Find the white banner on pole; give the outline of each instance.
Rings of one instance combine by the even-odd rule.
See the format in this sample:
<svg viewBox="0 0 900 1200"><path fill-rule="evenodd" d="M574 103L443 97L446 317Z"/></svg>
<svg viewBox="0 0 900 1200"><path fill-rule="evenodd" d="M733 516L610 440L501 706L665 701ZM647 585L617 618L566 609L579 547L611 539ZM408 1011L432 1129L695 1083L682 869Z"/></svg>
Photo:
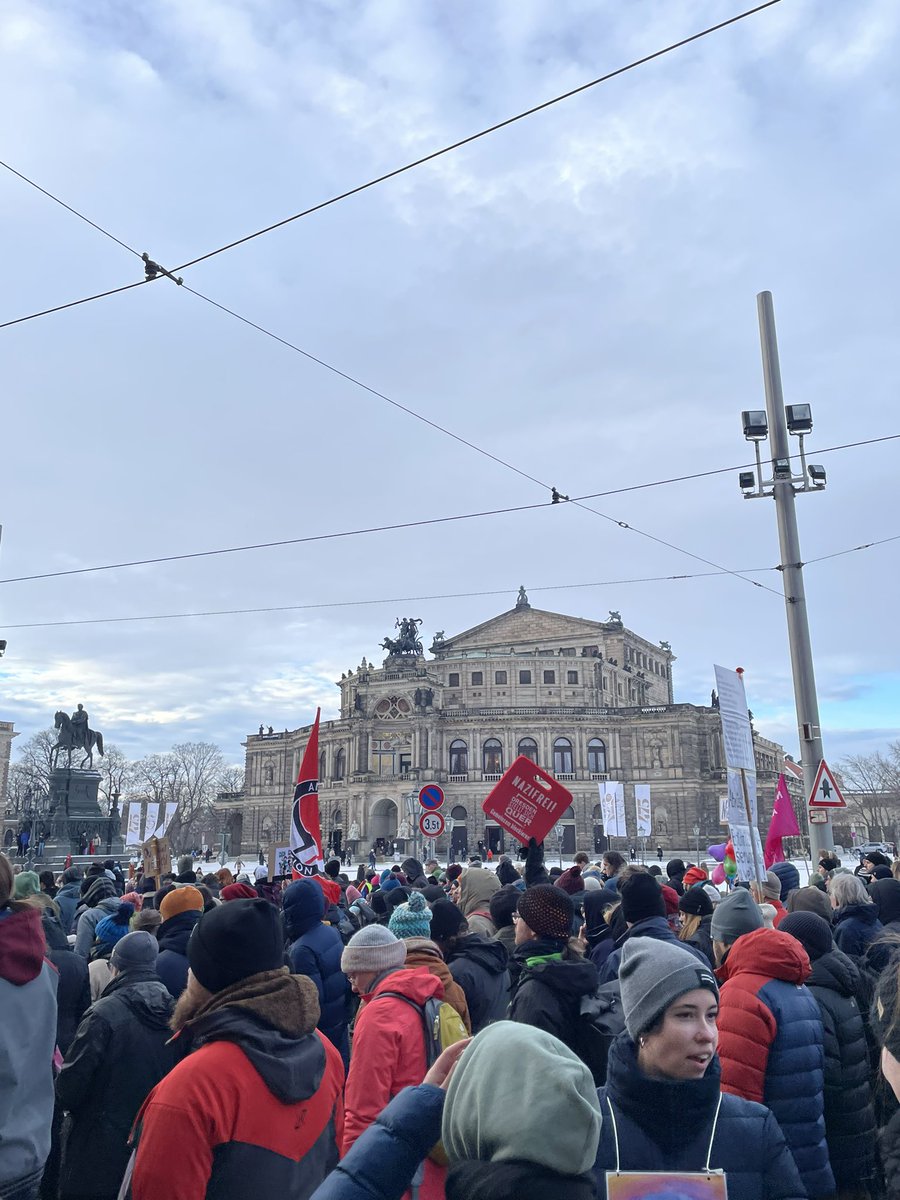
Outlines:
<svg viewBox="0 0 900 1200"><path fill-rule="evenodd" d="M598 785L605 835L625 838L627 834L625 807L624 784L620 782L610 781L601 781Z"/></svg>
<svg viewBox="0 0 900 1200"><path fill-rule="evenodd" d="M743 678L738 672L716 665L714 667L727 766L738 769L755 770L755 761L752 736Z"/></svg>
<svg viewBox="0 0 900 1200"><path fill-rule="evenodd" d="M638 838L646 838L651 836L651 796L650 783L634 784L636 820L636 834Z"/></svg>
<svg viewBox="0 0 900 1200"><path fill-rule="evenodd" d="M160 837L164 837L177 810L177 802L167 802L164 807L160 806L159 822L153 836Z"/></svg>
<svg viewBox="0 0 900 1200"><path fill-rule="evenodd" d="M154 836L158 821L159 810L160 806L158 802L151 802L146 805L146 811L144 824L142 842L148 841L150 837Z"/></svg>
<svg viewBox="0 0 900 1200"><path fill-rule="evenodd" d="M731 838L735 853L735 859L737 866L737 879L748 882L756 880L760 883L766 883L766 871L762 844L758 830L754 827L748 828L745 823L743 826L735 825L730 826ZM751 837L756 846L759 875L754 868L754 861Z"/></svg>
<svg viewBox="0 0 900 1200"><path fill-rule="evenodd" d="M723 805L723 820L730 824L746 827L748 823L741 779L741 771L728 767L727 772L728 792ZM757 783L755 771L744 771L751 810L751 824L758 827Z"/></svg>
<svg viewBox="0 0 900 1200"><path fill-rule="evenodd" d="M127 817L123 823L126 831L125 838L125 845L129 847L138 847L141 843L141 829L142 805L140 801L129 804L127 811Z"/></svg>

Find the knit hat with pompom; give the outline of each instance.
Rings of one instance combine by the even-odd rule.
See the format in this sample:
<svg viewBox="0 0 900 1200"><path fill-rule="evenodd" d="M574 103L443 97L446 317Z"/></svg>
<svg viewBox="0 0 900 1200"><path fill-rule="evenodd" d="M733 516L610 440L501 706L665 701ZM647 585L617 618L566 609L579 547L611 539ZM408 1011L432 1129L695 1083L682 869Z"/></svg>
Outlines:
<svg viewBox="0 0 900 1200"><path fill-rule="evenodd" d="M407 902L399 904L391 915L388 926L391 932L401 939L430 937L432 914L422 893L414 890Z"/></svg>

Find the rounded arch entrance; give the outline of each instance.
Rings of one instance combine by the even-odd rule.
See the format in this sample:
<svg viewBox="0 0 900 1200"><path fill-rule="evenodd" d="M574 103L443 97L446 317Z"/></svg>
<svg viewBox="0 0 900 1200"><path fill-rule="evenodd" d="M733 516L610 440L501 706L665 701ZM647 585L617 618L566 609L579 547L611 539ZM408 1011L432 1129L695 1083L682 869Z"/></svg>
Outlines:
<svg viewBox="0 0 900 1200"><path fill-rule="evenodd" d="M397 802L387 797L374 801L369 816L369 832L371 841L376 843L380 840L385 844L396 836L398 827L398 807Z"/></svg>

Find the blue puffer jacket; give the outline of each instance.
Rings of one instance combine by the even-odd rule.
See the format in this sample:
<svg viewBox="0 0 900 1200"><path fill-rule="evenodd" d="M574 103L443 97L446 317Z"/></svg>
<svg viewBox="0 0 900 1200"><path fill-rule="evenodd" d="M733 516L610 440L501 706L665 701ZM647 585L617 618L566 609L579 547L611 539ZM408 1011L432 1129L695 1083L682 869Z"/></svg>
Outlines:
<svg viewBox="0 0 900 1200"><path fill-rule="evenodd" d="M323 923L325 897L321 886L312 879L300 879L291 884L282 895L285 930L291 942L289 956L292 973L306 975L317 987L321 1012L318 1028L341 1053L346 1069L349 1067L348 1006L351 985L341 969L342 939L335 926Z"/></svg>
<svg viewBox="0 0 900 1200"><path fill-rule="evenodd" d="M440 1137L445 1093L439 1087L423 1084L405 1088L397 1094L355 1142L345 1157L311 1196L311 1200L391 1200L401 1195L413 1180L421 1162Z"/></svg>
<svg viewBox="0 0 900 1200"><path fill-rule="evenodd" d="M825 1136L824 1109L825 1058L823 1021L815 999L803 984L810 974L809 958L800 943L782 931L762 928L737 938L717 974L722 983L718 1027L723 1090L770 1107L784 1134L811 1200L831 1194L835 1189Z"/></svg>
<svg viewBox="0 0 900 1200"><path fill-rule="evenodd" d="M835 944L843 953L853 958L860 958L864 956L870 943L876 939L882 931L883 927L878 914L878 909L874 903L859 903L844 906L835 912L833 933Z"/></svg>
<svg viewBox="0 0 900 1200"><path fill-rule="evenodd" d="M600 968L600 984L617 979L621 960L622 947L625 941L635 938L649 938L674 944L690 952L708 970L710 965L708 958L692 944L679 941L664 917L649 917L632 925L617 943L616 949L607 957Z"/></svg>
<svg viewBox="0 0 900 1200"><path fill-rule="evenodd" d="M727 1177L728 1200L805 1200L806 1194L778 1123L768 1108L722 1093L721 1106L716 1120L716 1108L720 1094L720 1071L718 1059L714 1057L702 1079L695 1080L671 1080L645 1076L638 1066L635 1045L625 1032L614 1041L609 1056L607 1084L598 1091L603 1121L595 1169L598 1200L606 1199L605 1172L616 1170L618 1141L618 1164L623 1170L696 1172L704 1170L711 1139L710 1167L723 1170Z"/></svg>

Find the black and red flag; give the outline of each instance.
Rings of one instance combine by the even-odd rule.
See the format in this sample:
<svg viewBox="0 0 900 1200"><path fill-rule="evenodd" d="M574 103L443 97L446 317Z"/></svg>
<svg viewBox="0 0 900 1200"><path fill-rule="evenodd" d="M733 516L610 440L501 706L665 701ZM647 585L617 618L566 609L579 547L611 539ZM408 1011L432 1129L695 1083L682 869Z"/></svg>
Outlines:
<svg viewBox="0 0 900 1200"><path fill-rule="evenodd" d="M324 865L322 848L318 794L318 746L320 709L317 709L316 717L304 753L300 767L292 807L291 822L290 855L292 878L315 876L323 871Z"/></svg>

